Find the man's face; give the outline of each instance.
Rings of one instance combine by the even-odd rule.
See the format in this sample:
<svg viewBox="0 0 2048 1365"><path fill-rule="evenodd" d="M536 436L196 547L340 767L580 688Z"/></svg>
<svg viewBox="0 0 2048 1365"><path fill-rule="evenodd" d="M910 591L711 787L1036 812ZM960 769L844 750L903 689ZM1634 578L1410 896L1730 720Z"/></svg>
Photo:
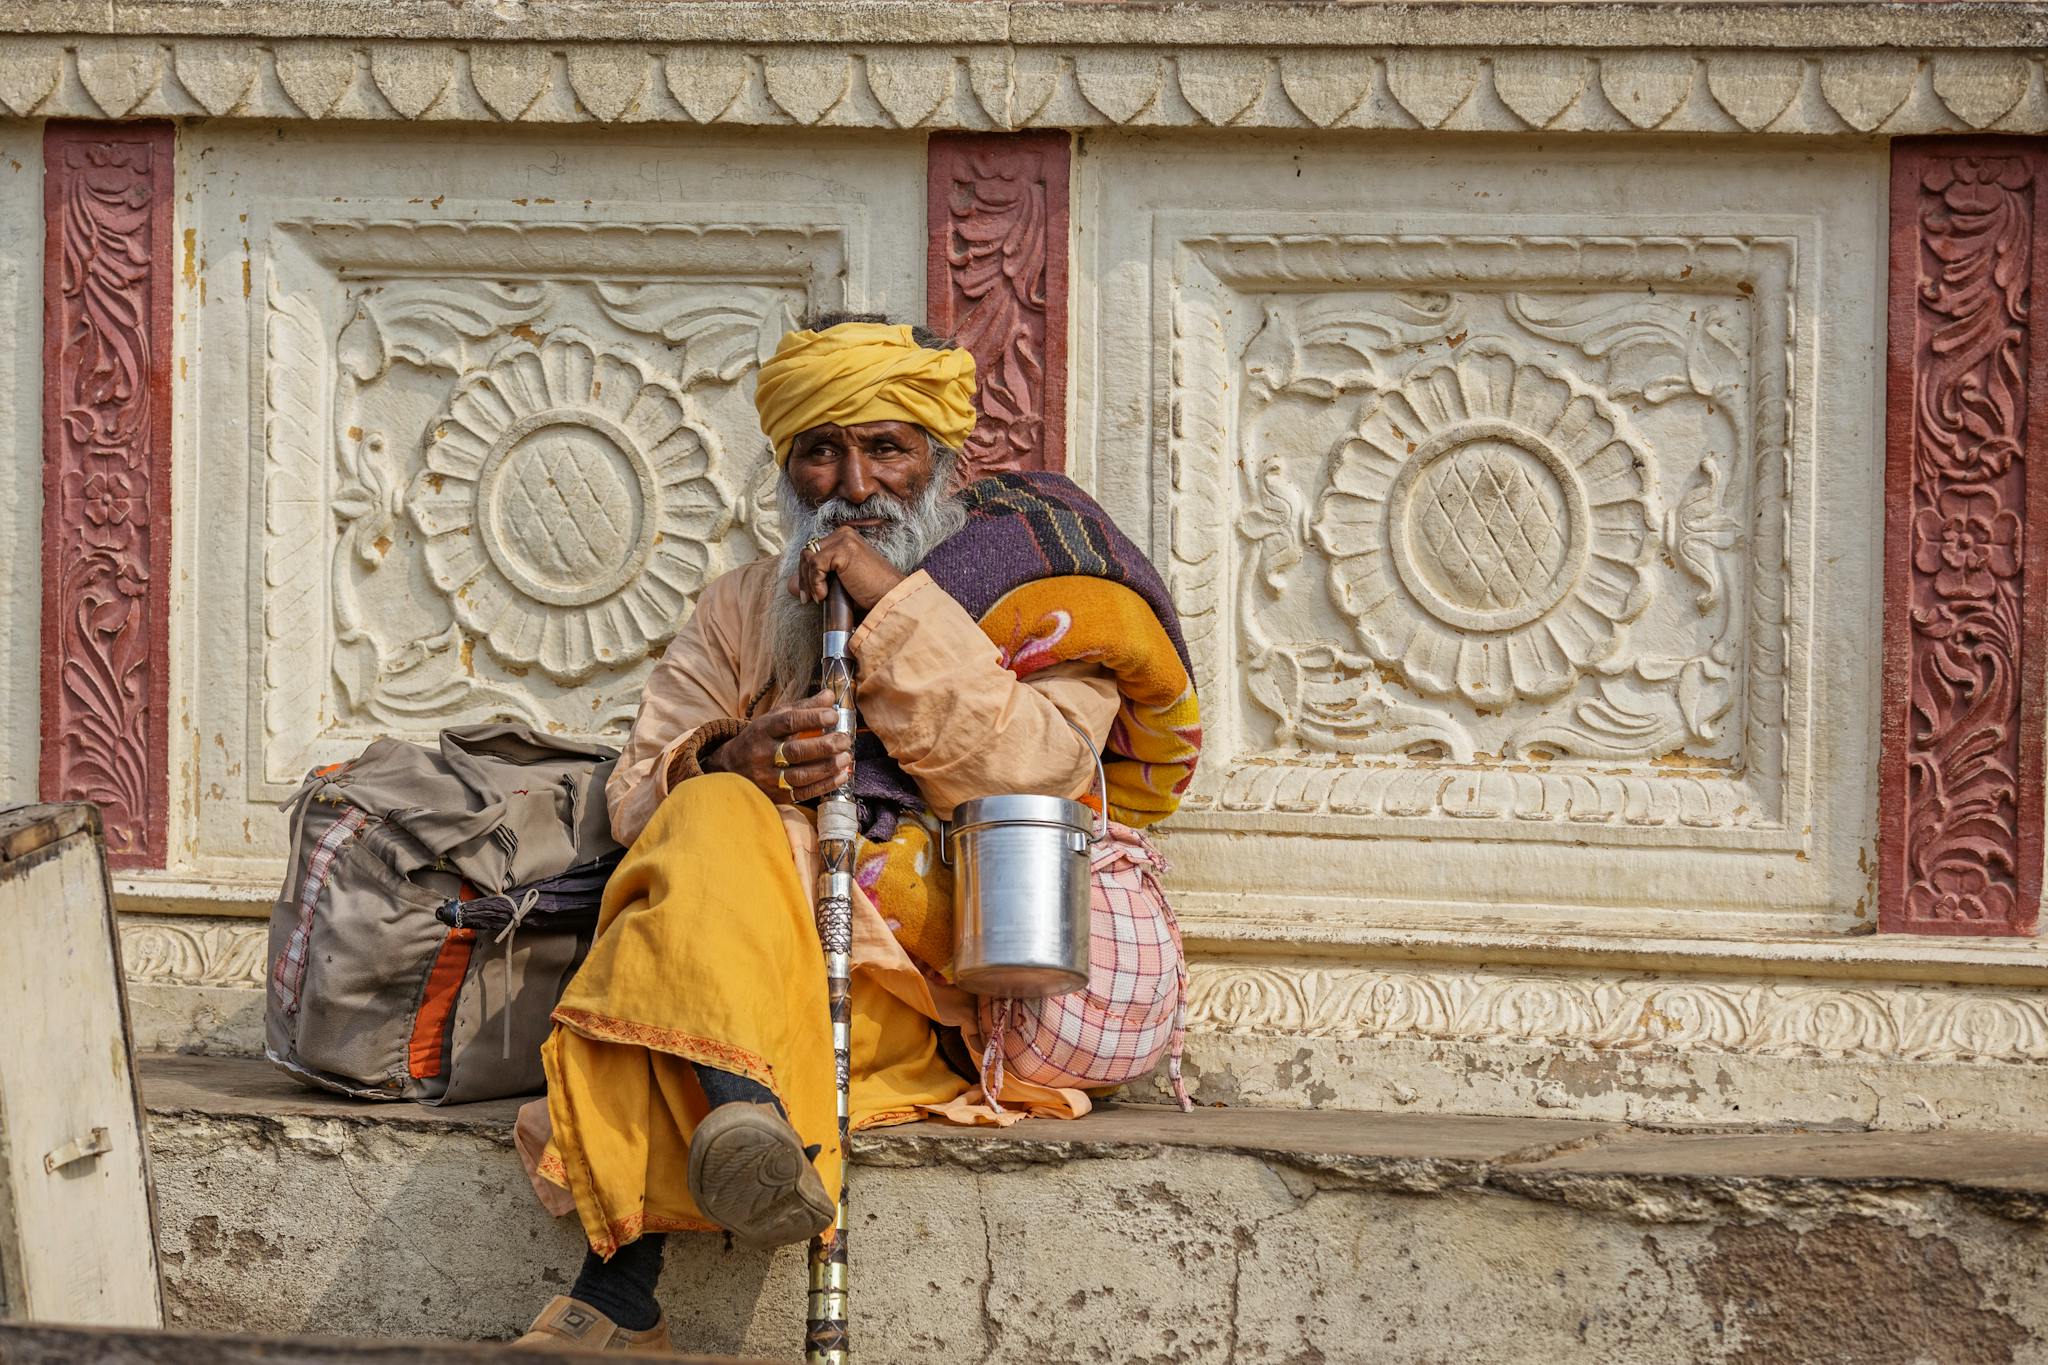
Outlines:
<svg viewBox="0 0 2048 1365"><path fill-rule="evenodd" d="M844 426L826 425L803 431L793 441L786 471L792 487L805 504L814 508L834 497L857 508L879 491L909 506L924 491L933 473L932 451L927 434L915 424L897 421L881 421ZM865 534L884 524L881 519L846 520Z"/></svg>

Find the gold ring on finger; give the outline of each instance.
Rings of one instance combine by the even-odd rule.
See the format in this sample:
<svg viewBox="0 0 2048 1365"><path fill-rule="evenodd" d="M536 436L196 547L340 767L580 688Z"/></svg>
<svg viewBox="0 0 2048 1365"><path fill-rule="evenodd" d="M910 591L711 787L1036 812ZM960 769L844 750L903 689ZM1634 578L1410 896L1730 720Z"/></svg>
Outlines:
<svg viewBox="0 0 2048 1365"><path fill-rule="evenodd" d="M822 542L821 538L813 537L806 544L806 551L815 556L818 552L821 546Z"/></svg>
<svg viewBox="0 0 2048 1365"><path fill-rule="evenodd" d="M777 774L776 782L781 791L793 797L794 791L789 782L786 771L780 769Z"/></svg>
<svg viewBox="0 0 2048 1365"><path fill-rule="evenodd" d="M788 768L790 764L785 751L786 740L778 741L773 751L772 760L775 767L779 770Z"/></svg>

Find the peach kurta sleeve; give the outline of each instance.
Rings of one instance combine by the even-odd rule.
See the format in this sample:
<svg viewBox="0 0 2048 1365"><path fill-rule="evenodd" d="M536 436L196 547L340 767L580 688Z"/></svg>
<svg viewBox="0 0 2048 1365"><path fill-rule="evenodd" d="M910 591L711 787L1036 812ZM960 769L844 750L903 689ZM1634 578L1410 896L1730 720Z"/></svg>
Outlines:
<svg viewBox="0 0 2048 1365"><path fill-rule="evenodd" d="M997 647L961 605L921 570L909 576L875 605L849 643L859 665L859 702L862 719L918 786L934 813L946 819L962 801L993 794L1022 793L1079 796L1093 787L1095 756L1107 739L1120 702L1116 682L1104 668L1084 662L1051 666L1020 680L1000 663ZM1066 722L1070 721L1090 737L1085 742Z"/></svg>
<svg viewBox="0 0 2048 1365"><path fill-rule="evenodd" d="M696 607L649 676L633 727L605 792L615 840L630 847L669 791L670 759L707 724L741 718L749 697L742 678L742 629L758 574L750 567L721 576L706 588Z"/></svg>

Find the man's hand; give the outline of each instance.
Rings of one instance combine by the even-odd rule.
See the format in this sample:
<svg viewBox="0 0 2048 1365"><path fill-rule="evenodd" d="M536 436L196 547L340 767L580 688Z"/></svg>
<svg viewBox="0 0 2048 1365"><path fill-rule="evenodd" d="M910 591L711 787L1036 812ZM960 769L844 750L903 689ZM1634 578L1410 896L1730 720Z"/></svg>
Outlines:
<svg viewBox="0 0 2048 1365"><path fill-rule="evenodd" d="M854 605L865 612L907 577L870 545L855 527L843 526L815 539L807 546L787 587L792 595L814 601L825 600L827 575L836 573Z"/></svg>
<svg viewBox="0 0 2048 1365"><path fill-rule="evenodd" d="M851 737L831 731L836 715L831 692L823 691L797 705L765 713L704 757L700 766L706 771L734 773L748 779L777 803L791 804L824 795L841 785L852 773ZM787 766L779 768L776 761L778 747Z"/></svg>

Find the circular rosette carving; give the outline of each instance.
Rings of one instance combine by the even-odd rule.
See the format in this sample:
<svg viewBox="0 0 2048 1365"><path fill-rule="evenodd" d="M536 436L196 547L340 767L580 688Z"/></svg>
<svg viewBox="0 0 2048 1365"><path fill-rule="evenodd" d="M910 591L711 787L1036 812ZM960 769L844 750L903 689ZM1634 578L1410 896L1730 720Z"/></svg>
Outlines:
<svg viewBox="0 0 2048 1365"><path fill-rule="evenodd" d="M1613 405L1538 364L1477 345L1385 392L1334 454L1329 485L1318 506L1312 531L1332 564L1332 594L1374 659L1396 668L1418 692L1490 705L1554 696L1571 686L1583 670L1613 655L1650 598L1643 567L1652 549L1651 466Z"/></svg>
<svg viewBox="0 0 2048 1365"><path fill-rule="evenodd" d="M718 454L714 435L694 419L682 393L630 356L570 334L557 334L536 345L517 342L465 381L428 433L425 467L408 492L409 511L425 537L429 576L449 596L458 620L510 663L537 664L555 679L570 683L603 666L624 663L672 635L683 609L705 580L710 548L729 526L729 501L710 472Z"/></svg>

